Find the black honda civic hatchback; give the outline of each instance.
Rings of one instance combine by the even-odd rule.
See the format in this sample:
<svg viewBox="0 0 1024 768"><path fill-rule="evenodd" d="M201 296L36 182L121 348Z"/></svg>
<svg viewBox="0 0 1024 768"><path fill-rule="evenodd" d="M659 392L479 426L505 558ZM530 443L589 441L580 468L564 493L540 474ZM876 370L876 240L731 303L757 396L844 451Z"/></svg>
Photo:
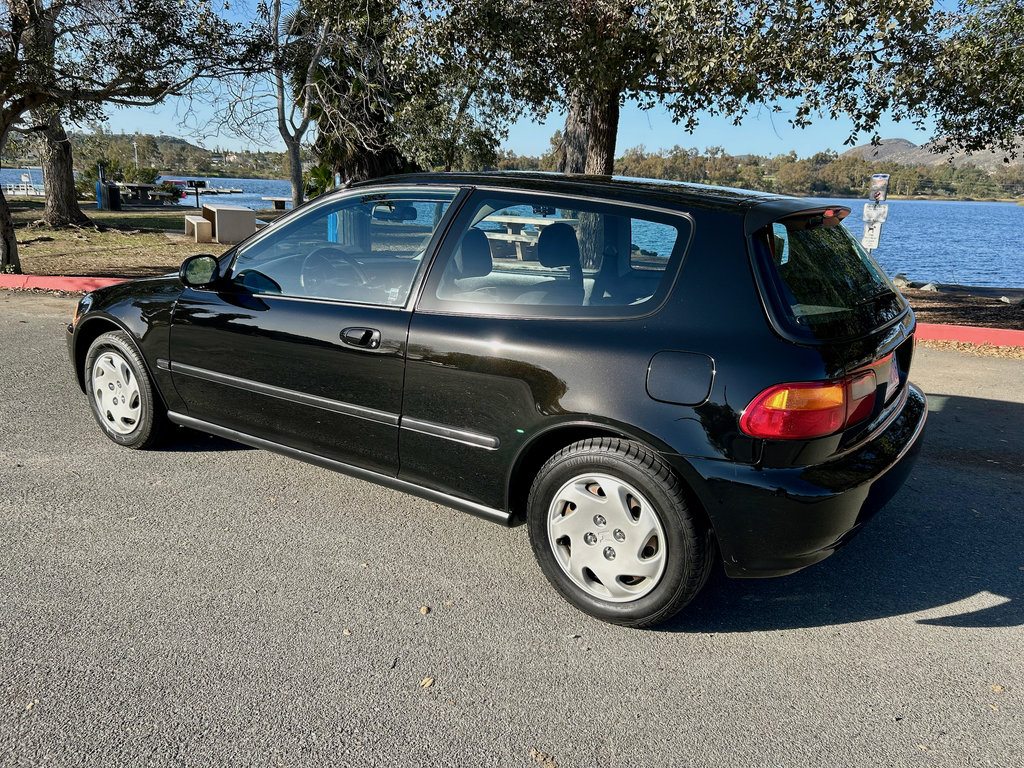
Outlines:
<svg viewBox="0 0 1024 768"><path fill-rule="evenodd" d="M916 319L904 299L844 226L846 208L740 190L638 180L534 174L430 174L395 177L355 185L314 199L222 254L189 257L176 274L103 288L82 298L66 336L76 376L105 435L127 448L148 448L177 424L288 455L509 525L525 521L535 557L551 583L570 603L600 619L637 627L663 622L692 600L717 562L733 577L779 576L819 562L845 543L900 487L919 448L927 411L924 394L909 382Z"/></svg>

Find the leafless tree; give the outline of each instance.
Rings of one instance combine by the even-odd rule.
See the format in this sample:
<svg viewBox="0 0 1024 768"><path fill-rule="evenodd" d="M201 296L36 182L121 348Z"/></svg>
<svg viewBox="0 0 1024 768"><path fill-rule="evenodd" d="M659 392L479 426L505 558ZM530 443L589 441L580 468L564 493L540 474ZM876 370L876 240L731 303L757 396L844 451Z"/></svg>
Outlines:
<svg viewBox="0 0 1024 768"><path fill-rule="evenodd" d="M302 170L302 144L315 125L313 117L320 66L332 32L330 13L307 5L288 7L280 0L271 0L264 15L254 25L253 37L260 42L260 57L252 62L249 72L221 83L222 107L214 114L215 125L256 144L266 144L272 137L272 125L285 145L294 206L300 205L304 198Z"/></svg>

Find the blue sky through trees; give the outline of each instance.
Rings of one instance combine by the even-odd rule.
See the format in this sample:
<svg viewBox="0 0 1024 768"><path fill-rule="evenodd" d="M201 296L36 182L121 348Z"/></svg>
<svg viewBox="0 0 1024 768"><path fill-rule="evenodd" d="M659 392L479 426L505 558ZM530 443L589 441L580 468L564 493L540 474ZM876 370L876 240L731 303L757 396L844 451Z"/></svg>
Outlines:
<svg viewBox="0 0 1024 768"><path fill-rule="evenodd" d="M783 112L774 114L768 106L753 109L740 126L734 126L729 118L704 116L692 135L673 123L667 112L656 108L645 112L628 103L622 110L617 143L617 155L628 148L643 145L653 151L674 146L705 148L718 145L731 154L756 154L770 156L795 151L802 158L830 148L842 153L850 128L849 121L820 119L807 129L795 129L788 124L788 117L794 110L783 105ZM201 128L210 118L212 108L206 105L181 99L172 99L162 105L149 108L115 109L108 111L108 129L114 133L143 133L175 135L208 148L284 151L283 143L276 139L267 146L254 146L227 134L205 135ZM552 113L544 124L525 118L510 127L509 136L502 146L522 155L540 155L548 149L550 136L564 124L564 114ZM878 131L883 138L904 138L921 145L931 137L930 132L918 130L911 124L885 120ZM857 143L866 143L871 137L864 134Z"/></svg>

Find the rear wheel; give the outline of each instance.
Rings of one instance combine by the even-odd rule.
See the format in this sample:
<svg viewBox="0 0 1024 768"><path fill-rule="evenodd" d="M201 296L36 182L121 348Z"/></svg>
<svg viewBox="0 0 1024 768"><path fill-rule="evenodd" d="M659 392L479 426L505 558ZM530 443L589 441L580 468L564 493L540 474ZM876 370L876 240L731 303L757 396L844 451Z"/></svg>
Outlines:
<svg viewBox="0 0 1024 768"><path fill-rule="evenodd" d="M652 452L635 442L604 438L580 441L560 451L541 468L533 484L528 505L528 524L532 548L547 578L569 602L597 618L638 628L666 621L692 600L708 578L712 560L709 530L690 512L680 484L673 471Z"/></svg>
<svg viewBox="0 0 1024 768"><path fill-rule="evenodd" d="M91 345L86 356L84 375L86 390L94 416L106 435L115 442L126 447L142 449L156 444L164 431L166 416L141 357L126 334L119 330L100 335Z"/></svg>

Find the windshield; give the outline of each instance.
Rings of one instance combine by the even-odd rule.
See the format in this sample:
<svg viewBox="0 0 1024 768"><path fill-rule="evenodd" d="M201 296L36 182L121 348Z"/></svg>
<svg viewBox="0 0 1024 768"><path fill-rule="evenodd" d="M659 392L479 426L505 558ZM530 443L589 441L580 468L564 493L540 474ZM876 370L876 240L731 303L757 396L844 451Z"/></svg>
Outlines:
<svg viewBox="0 0 1024 768"><path fill-rule="evenodd" d="M901 316L907 309L906 303L880 268L840 222L847 210L832 210L805 212L779 220L759 230L753 237L755 258L768 294L767 299L779 322L790 332L819 339L835 339L862 335L876 329Z"/></svg>

